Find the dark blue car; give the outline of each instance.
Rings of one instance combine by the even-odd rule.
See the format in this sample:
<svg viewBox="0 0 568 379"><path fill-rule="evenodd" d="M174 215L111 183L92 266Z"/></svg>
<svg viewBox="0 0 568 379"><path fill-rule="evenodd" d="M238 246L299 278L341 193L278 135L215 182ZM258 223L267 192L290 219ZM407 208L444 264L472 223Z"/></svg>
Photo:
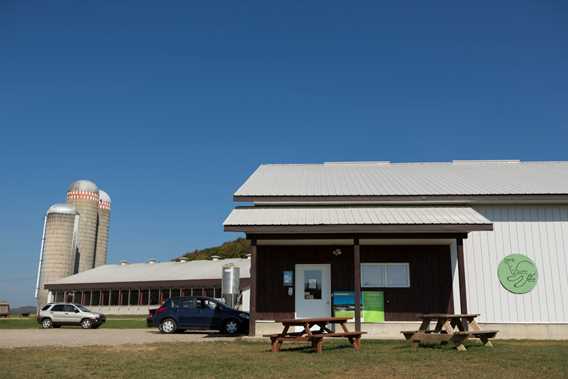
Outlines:
<svg viewBox="0 0 568 379"><path fill-rule="evenodd" d="M159 328L160 332L168 334L178 332L182 332L188 329L197 330L218 330L223 333L230 334L247 333L249 324L249 314L233 309L214 299L206 297L199 297L188 296L167 299L162 306L155 311L152 318L153 325Z"/></svg>

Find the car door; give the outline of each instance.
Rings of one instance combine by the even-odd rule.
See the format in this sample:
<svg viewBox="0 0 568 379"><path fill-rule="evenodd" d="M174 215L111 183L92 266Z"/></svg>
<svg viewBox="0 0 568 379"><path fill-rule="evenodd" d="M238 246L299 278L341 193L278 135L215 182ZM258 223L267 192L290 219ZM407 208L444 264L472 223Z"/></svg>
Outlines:
<svg viewBox="0 0 568 379"><path fill-rule="evenodd" d="M66 322L65 311L65 305L63 304L55 304L50 311L53 323L64 323Z"/></svg>
<svg viewBox="0 0 568 379"><path fill-rule="evenodd" d="M199 299L198 305L199 309L198 321L199 327L205 330L214 329L218 328L218 321L216 318L217 303L208 299Z"/></svg>
<svg viewBox="0 0 568 379"><path fill-rule="evenodd" d="M71 304L67 304L63 307L65 307L65 316L67 320L66 322L69 323L80 323L81 319L81 314L80 310L73 305Z"/></svg>
<svg viewBox="0 0 568 379"><path fill-rule="evenodd" d="M197 299L193 298L183 298L178 301L178 318L181 328L193 328L195 329L200 327L198 320L199 312L197 301Z"/></svg>

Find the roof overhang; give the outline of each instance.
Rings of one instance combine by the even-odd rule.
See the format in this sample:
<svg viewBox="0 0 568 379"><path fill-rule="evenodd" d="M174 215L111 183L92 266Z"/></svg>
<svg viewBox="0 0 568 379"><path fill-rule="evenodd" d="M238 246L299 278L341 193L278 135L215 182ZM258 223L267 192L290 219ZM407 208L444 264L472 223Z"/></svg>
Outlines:
<svg viewBox="0 0 568 379"><path fill-rule="evenodd" d="M274 206L266 207L252 206L254 207L239 207L233 210L224 223L224 230L232 232L244 232L250 234L268 233L273 234L351 234L366 233L376 234L385 233L400 233L404 234L415 233L466 233L474 231L493 231L493 224L487 219L470 207L432 207L381 206L313 207Z"/></svg>

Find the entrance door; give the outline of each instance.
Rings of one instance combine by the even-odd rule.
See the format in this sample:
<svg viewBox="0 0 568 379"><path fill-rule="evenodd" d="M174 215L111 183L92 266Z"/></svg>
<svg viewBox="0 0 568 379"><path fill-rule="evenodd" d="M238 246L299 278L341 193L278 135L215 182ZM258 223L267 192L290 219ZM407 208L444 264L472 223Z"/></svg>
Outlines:
<svg viewBox="0 0 568 379"><path fill-rule="evenodd" d="M330 264L297 264L295 268L295 314L296 318L331 317L331 301Z"/></svg>

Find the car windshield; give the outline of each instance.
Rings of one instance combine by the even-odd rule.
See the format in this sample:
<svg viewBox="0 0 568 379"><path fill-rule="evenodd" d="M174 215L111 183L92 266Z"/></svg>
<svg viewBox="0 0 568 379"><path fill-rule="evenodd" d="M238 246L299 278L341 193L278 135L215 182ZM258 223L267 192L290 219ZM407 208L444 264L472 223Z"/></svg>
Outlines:
<svg viewBox="0 0 568 379"><path fill-rule="evenodd" d="M82 311L85 312L91 312L90 310L83 306L78 304L76 304L74 305Z"/></svg>

